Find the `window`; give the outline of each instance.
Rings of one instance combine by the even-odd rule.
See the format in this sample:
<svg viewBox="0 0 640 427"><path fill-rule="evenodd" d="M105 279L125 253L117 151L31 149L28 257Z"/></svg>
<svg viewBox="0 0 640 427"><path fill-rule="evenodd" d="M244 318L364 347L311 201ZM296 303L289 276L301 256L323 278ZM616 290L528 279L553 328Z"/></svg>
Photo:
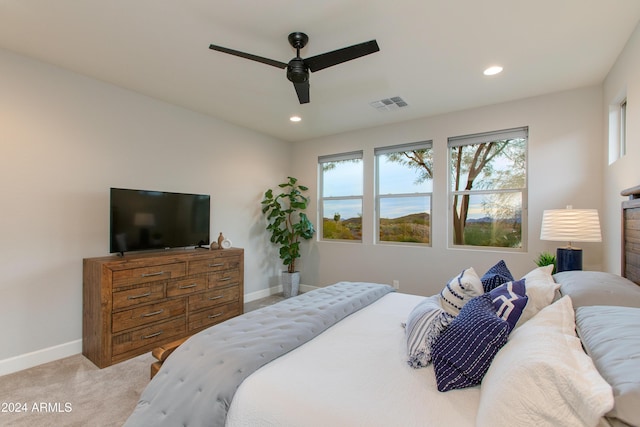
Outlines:
<svg viewBox="0 0 640 427"><path fill-rule="evenodd" d="M322 222L322 239L333 239L351 241L362 241L363 185L363 152L359 151L337 155L319 157L320 194L321 198L319 205Z"/></svg>
<svg viewBox="0 0 640 427"><path fill-rule="evenodd" d="M432 142L423 142L375 149L376 165L376 218L378 242L405 242L425 244L431 244L431 210L432 176L433 161L432 156Z"/></svg>
<svg viewBox="0 0 640 427"><path fill-rule="evenodd" d="M450 158L450 215L451 235L453 246L459 245L479 247L523 248L523 230L526 230L526 217L523 213L526 203L526 160L528 127L480 134L449 138L448 143Z"/></svg>
<svg viewBox="0 0 640 427"><path fill-rule="evenodd" d="M609 106L609 142L608 146L609 156L609 165L626 155L626 129L627 119L626 115L627 107L627 100L624 94L616 98Z"/></svg>

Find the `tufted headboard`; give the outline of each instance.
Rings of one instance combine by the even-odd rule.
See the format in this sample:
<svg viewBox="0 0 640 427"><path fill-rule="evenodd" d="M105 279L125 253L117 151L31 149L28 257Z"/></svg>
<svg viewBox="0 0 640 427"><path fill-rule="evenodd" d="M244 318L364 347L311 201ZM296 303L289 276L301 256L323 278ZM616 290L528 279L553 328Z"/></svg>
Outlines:
<svg viewBox="0 0 640 427"><path fill-rule="evenodd" d="M640 185L622 191L620 195L629 197L630 198L622 203L622 275L635 283L640 285Z"/></svg>

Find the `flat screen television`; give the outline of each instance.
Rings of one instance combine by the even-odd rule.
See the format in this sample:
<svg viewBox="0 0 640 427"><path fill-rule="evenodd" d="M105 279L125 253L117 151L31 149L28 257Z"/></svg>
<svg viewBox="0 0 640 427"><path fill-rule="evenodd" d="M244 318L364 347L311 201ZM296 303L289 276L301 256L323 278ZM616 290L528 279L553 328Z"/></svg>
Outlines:
<svg viewBox="0 0 640 427"><path fill-rule="evenodd" d="M130 189L110 188L110 253L115 253L188 247L192 246L196 247L209 244L210 207L210 196L206 195Z"/></svg>

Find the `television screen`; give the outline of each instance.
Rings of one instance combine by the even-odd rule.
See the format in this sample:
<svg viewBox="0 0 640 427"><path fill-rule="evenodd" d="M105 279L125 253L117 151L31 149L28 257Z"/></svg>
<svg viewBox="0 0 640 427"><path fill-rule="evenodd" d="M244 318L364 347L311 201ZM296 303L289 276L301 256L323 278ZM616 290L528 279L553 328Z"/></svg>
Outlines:
<svg viewBox="0 0 640 427"><path fill-rule="evenodd" d="M127 189L111 188L110 193L110 253L196 246L209 244L210 204L210 196L206 195Z"/></svg>

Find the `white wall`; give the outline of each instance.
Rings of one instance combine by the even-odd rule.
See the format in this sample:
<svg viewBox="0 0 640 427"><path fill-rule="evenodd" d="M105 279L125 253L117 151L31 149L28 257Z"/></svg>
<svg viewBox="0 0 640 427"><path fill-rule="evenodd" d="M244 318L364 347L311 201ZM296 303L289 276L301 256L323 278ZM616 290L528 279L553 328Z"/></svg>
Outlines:
<svg viewBox="0 0 640 427"><path fill-rule="evenodd" d="M314 241L306 245L301 267L303 283L323 286L340 280L369 281L389 283L394 279L400 280L401 291L425 295L437 293L451 277L466 267L473 266L480 274L500 259L504 259L515 276L521 276L535 267L534 260L541 251L553 251L567 242L543 242L538 239L543 209L563 208L569 203L575 208L602 208L602 189L601 136L603 131L602 106L602 90L597 86L502 104L317 139L294 145L294 175L304 184L310 186L312 199L317 200L317 156L364 149L365 193L362 243L349 243ZM511 128L529 125L529 141L528 162L529 166L528 247L526 252L512 252L448 249L447 156L447 137ZM432 205L432 246L419 248L396 245L375 245L373 233L373 148L422 140L434 140L434 185ZM585 269L601 269L602 244L583 244ZM317 205L315 201L310 208L311 215L317 218Z"/></svg>
<svg viewBox="0 0 640 427"><path fill-rule="evenodd" d="M0 197L2 209L0 224L0 259L2 263L0 278L0 374L26 363L33 363L80 352L82 328L82 258L107 255L109 250L109 190L110 186L211 194L213 240L221 230L238 247L245 248L245 293L266 290L277 275L261 221L260 200L265 189L283 181L290 164L290 144L143 96L4 51L0 50Z"/></svg>
<svg viewBox="0 0 640 427"><path fill-rule="evenodd" d="M603 119L605 123L603 136L604 198L605 209L603 231L609 237L604 256L604 265L606 270L621 274L621 202L626 199L619 194L624 189L640 185L640 173L639 169L640 151L640 24L635 30L604 82L603 111ZM609 165L607 152L608 140L608 117L609 106L618 100L620 96L626 94L627 101L627 151L626 155Z"/></svg>

